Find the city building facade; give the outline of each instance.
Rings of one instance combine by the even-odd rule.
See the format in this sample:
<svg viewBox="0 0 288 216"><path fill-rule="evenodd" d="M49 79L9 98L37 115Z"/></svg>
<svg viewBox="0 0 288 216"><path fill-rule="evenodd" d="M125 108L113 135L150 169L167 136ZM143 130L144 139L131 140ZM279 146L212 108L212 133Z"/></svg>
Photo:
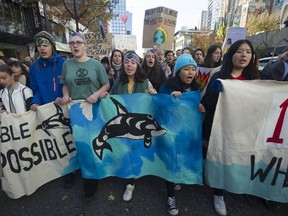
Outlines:
<svg viewBox="0 0 288 216"><path fill-rule="evenodd" d="M208 0L207 17L207 28L216 31L219 25L234 26L241 27L245 27L250 15L255 15L260 14L264 12L268 12L270 14L274 12L281 9L282 4L284 0Z"/></svg>
<svg viewBox="0 0 288 216"><path fill-rule="evenodd" d="M53 21L44 18L44 12L42 3L35 0L25 4L22 3L22 1L8 0L1 0L0 3L0 50L6 58L14 57L21 60L28 56L34 57L34 53L35 49L34 44L34 35L43 30L48 30L54 36L56 43L56 47L59 53L64 55L70 52L70 48L67 44L66 33L67 31L65 27ZM52 29L58 29L55 31Z"/></svg>
<svg viewBox="0 0 288 216"><path fill-rule="evenodd" d="M202 10L201 14L201 18L200 29L202 30L206 30L207 28L207 11L206 10Z"/></svg>
<svg viewBox="0 0 288 216"><path fill-rule="evenodd" d="M110 25L110 29L113 35L120 34L126 35L127 33L126 23L128 22L128 18L129 18L126 11L126 0L119 0L114 9L113 10L114 15L115 15L111 21ZM112 2L115 0L109 0Z"/></svg>
<svg viewBox="0 0 288 216"><path fill-rule="evenodd" d="M186 27L182 27L180 31L177 31L174 35L174 46L173 50L175 51L179 49L181 49L181 50L185 47L191 46L189 47L193 47L192 40L193 35L198 34L210 34L211 31L209 30L197 30L189 29Z"/></svg>

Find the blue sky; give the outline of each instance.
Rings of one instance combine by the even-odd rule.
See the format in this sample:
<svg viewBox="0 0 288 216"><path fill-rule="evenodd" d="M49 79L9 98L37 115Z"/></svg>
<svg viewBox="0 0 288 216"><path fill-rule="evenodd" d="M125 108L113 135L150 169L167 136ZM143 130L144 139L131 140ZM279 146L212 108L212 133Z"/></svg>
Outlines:
<svg viewBox="0 0 288 216"><path fill-rule="evenodd" d="M193 28L199 25L198 21L199 22L202 10L207 10L208 6L208 0L126 0L126 10L133 13L132 28L132 34L137 36L137 44L138 50L142 48L142 42L143 26L144 16L145 10L161 6L173 9L178 11L177 23L176 26L175 31L180 30L182 26L186 26L189 28Z"/></svg>

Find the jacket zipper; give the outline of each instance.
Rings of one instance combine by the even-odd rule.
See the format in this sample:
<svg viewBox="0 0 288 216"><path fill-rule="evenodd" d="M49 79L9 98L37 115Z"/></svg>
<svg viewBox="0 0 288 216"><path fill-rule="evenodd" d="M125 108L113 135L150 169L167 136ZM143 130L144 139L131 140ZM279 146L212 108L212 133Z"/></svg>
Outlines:
<svg viewBox="0 0 288 216"><path fill-rule="evenodd" d="M56 92L56 84L55 77L53 77L53 82L54 92Z"/></svg>

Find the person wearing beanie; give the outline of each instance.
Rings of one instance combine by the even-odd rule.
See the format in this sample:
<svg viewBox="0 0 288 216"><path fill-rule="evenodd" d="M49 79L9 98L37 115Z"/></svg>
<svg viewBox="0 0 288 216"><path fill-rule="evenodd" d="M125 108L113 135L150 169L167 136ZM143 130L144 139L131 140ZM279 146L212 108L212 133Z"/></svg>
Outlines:
<svg viewBox="0 0 288 216"><path fill-rule="evenodd" d="M166 94L170 94L176 98L181 97L182 93L193 91L199 91L199 87L195 80L197 64L190 54L185 53L177 58L174 69L174 76L168 79L159 89L159 93ZM175 183L166 181L166 185L168 198L167 202L168 212L172 215L178 215L178 208L176 203L175 194ZM199 104L198 110L201 112L205 112L203 105Z"/></svg>
<svg viewBox="0 0 288 216"><path fill-rule="evenodd" d="M30 69L30 87L32 90L34 95L30 109L34 111L37 111L38 106L53 102L57 104L61 102L62 94L62 86L60 83L60 78L63 64L65 59L60 56L56 51L56 43L52 35L45 31L41 31L34 36L34 40L36 49L40 56L31 64ZM74 184L75 175L71 173L64 176L64 181L63 186L66 188L72 187Z"/></svg>
<svg viewBox="0 0 288 216"><path fill-rule="evenodd" d="M60 78L63 62L64 64L65 59L60 56L56 51L56 43L52 35L45 31L41 31L35 35L34 39L36 48L39 55L38 59L31 64L30 71L30 86L33 91L34 97L32 101L31 110L36 111L38 106L41 105L56 101L57 98L62 98L62 86L60 83Z"/></svg>
<svg viewBox="0 0 288 216"><path fill-rule="evenodd" d="M42 32L37 33L34 37L36 48L37 46L37 44L44 44L51 45L54 53L56 50L56 43L54 37L52 35L45 31L40 31Z"/></svg>

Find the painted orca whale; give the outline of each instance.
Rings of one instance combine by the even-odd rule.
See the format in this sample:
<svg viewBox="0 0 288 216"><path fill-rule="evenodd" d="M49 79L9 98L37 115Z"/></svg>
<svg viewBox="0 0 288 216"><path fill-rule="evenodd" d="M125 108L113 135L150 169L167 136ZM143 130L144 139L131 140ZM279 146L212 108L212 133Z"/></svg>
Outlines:
<svg viewBox="0 0 288 216"><path fill-rule="evenodd" d="M54 104L56 108L56 114L53 115L43 121L42 122L41 124L37 125L36 130L41 129L45 132L46 132L49 137L50 135L50 134L48 130L51 129L60 128L64 126L69 127L72 134L72 128L70 122L70 118L67 118L64 116L62 108L58 105Z"/></svg>
<svg viewBox="0 0 288 216"><path fill-rule="evenodd" d="M152 140L152 136L160 136L165 134L166 130L159 125L153 117L152 115L146 114L133 113L129 113L124 106L115 99L110 97L117 109L117 115L108 121L101 130L99 135L92 142L94 151L100 160L102 160L103 154L104 149L107 149L113 152L112 148L106 140L113 138L126 138L133 139L137 140L142 139L144 140L144 146L147 148L151 146Z"/></svg>

